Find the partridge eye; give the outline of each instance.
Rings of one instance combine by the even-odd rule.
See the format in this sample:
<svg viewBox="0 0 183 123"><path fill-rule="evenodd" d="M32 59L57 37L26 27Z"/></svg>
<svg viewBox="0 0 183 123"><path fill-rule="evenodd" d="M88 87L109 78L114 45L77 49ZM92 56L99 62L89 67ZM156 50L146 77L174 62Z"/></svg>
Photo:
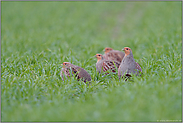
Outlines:
<svg viewBox="0 0 183 123"><path fill-rule="evenodd" d="M128 48L125 49L128 50Z"/></svg>
<svg viewBox="0 0 183 123"><path fill-rule="evenodd" d="M100 56L100 55L99 54L99 56Z"/></svg>

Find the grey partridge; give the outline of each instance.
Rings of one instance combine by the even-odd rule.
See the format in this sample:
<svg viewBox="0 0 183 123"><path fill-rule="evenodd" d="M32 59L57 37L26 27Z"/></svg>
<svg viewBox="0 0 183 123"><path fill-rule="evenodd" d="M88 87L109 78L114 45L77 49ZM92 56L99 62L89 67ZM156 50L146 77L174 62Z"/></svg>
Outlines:
<svg viewBox="0 0 183 123"><path fill-rule="evenodd" d="M125 53L117 50L113 50L112 48L108 47L107 47L103 50L105 54L104 55L104 59L109 60L117 61L121 63L121 62L125 55Z"/></svg>
<svg viewBox="0 0 183 123"><path fill-rule="evenodd" d="M69 62L63 62L63 68L62 68L60 73L61 75L62 80L64 81L64 76L65 74L66 78L71 77L69 76L75 75L75 78L77 78L77 80L81 80L80 79L86 83L87 81L91 81L91 77L88 72L84 69L78 66L74 65ZM73 75L70 75L71 74Z"/></svg>
<svg viewBox="0 0 183 123"><path fill-rule="evenodd" d="M108 60L104 59L103 55L101 54L96 54L95 57L97 58L96 69L99 73L106 72L106 74L110 74L107 72L106 71L110 70L115 73L116 71L116 67L119 68L120 63L116 61Z"/></svg>
<svg viewBox="0 0 183 123"><path fill-rule="evenodd" d="M135 74L136 76L139 75L140 72L142 72L142 70L140 66L137 62L135 62L132 52L132 51L129 47L125 47L122 49L125 53L125 56L122 61L119 67L118 72L118 76L120 80L122 76L123 77L125 73L126 78L127 77L129 77L132 75L130 74Z"/></svg>

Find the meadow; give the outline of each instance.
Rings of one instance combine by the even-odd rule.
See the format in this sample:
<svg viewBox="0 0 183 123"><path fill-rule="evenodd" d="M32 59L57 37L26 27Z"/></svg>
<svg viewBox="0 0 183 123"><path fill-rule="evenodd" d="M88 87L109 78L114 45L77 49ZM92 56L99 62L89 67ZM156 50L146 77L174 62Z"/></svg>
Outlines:
<svg viewBox="0 0 183 123"><path fill-rule="evenodd" d="M5 122L22 121L38 121L60 122L63 121L73 121L77 122L82 121L115 121L132 121L145 122L168 121L173 121L180 122L182 118L182 38L182 2L85 2L25 2L2 1L1 4L1 121ZM117 74L112 74L105 76L100 75L96 71L95 65L97 60L93 56L97 53L103 53L104 47L110 47L116 50L120 50L125 47L131 47L135 60L141 65L143 74L142 77L133 77L133 82L127 81L119 80ZM60 75L61 65L64 62L70 62L85 69L92 76L92 83L88 87L84 82L71 78L62 82Z"/></svg>

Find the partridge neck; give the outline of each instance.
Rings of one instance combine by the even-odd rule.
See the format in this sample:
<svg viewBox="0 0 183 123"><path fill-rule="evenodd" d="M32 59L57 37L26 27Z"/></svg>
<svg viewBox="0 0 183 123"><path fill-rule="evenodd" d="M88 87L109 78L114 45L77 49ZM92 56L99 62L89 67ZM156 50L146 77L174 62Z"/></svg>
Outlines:
<svg viewBox="0 0 183 123"><path fill-rule="evenodd" d="M133 59L133 55L131 51L130 54L126 55L128 54L125 54L125 57L132 57Z"/></svg>

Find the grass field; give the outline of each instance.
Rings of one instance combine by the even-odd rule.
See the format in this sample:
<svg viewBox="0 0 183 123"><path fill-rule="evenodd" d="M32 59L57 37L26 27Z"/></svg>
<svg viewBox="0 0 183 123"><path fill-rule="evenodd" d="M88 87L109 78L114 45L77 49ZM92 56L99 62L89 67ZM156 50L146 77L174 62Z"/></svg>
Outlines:
<svg viewBox="0 0 183 123"><path fill-rule="evenodd" d="M135 121L182 121L182 53L182 27L181 23L182 19L182 2L7 2L3 1L1 4L1 99L1 121L56 121ZM120 50L126 46L132 49L135 60L141 65L143 73L143 77L134 77L134 82L119 81L117 75L113 74L103 77L97 73L95 68L96 60L93 56L97 53L103 53L104 47L111 47L116 50ZM82 67L92 76L92 83L89 87L84 83L71 78L63 82L60 76L61 64L65 61Z"/></svg>

